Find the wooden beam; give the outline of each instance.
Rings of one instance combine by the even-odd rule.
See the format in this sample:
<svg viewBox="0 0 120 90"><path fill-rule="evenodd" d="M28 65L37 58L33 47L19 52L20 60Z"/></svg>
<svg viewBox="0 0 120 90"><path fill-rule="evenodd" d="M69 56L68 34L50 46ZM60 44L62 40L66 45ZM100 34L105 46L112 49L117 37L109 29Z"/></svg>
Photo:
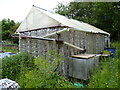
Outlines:
<svg viewBox="0 0 120 90"><path fill-rule="evenodd" d="M64 44L77 49L83 51L84 51L84 49L71 44L66 42L63 42Z"/></svg>

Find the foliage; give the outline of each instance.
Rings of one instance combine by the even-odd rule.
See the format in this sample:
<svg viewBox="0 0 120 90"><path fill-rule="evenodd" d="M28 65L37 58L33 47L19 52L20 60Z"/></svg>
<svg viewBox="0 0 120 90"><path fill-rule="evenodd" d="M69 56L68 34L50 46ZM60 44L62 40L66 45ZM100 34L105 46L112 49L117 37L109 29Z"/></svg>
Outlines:
<svg viewBox="0 0 120 90"><path fill-rule="evenodd" d="M18 45L14 45L12 46L2 46L2 50L1 48L0 51L8 52L17 53L18 53Z"/></svg>
<svg viewBox="0 0 120 90"><path fill-rule="evenodd" d="M118 59L108 59L110 60L106 59L108 60L101 62L100 66L96 74L95 72L95 76L94 74L91 80L90 78L90 83L88 84L88 88L118 88Z"/></svg>
<svg viewBox="0 0 120 90"><path fill-rule="evenodd" d="M116 47L116 58L120 59L120 42L113 42L112 45L114 47Z"/></svg>
<svg viewBox="0 0 120 90"><path fill-rule="evenodd" d="M116 49L116 56L115 58L111 58L105 59L105 58L101 60L100 65L100 66L97 70L97 72L93 75L92 76L94 77L90 78L89 83L87 87L88 88L117 88L119 87L120 75L118 72L119 72L118 69L119 71L119 67L118 63L120 64L119 62L120 60L119 56L120 58L120 43L116 42L118 43L114 43L112 44L115 48L116 46L117 51Z"/></svg>
<svg viewBox="0 0 120 90"><path fill-rule="evenodd" d="M20 53L16 55L10 57L6 57L2 59L2 70L3 68L2 73L2 78L8 78L12 80L16 80L20 75L21 73L19 72L24 71L25 72L31 70L33 67L33 63L34 65L33 61L34 57L29 54L25 52L24 53Z"/></svg>
<svg viewBox="0 0 120 90"><path fill-rule="evenodd" d="M115 42L111 44L113 45L111 46L116 47L116 57L118 60L118 84L120 84L120 42ZM120 89L120 86L119 87Z"/></svg>
<svg viewBox="0 0 120 90"><path fill-rule="evenodd" d="M0 21L0 43L2 40L2 23Z"/></svg>
<svg viewBox="0 0 120 90"><path fill-rule="evenodd" d="M14 43L10 41L4 40L6 41L2 41L0 44L1 48L0 46L0 51L7 52L18 53L19 49L18 47L19 45Z"/></svg>
<svg viewBox="0 0 120 90"><path fill-rule="evenodd" d="M2 59L0 57L0 80L2 77Z"/></svg>
<svg viewBox="0 0 120 90"><path fill-rule="evenodd" d="M54 51L50 51L47 56L47 58L41 57L36 58L34 61L34 63L36 67L32 70L28 72L24 75L22 75L18 81L18 82L22 88L70 88L75 87L71 84L73 83L71 83L63 77L61 76L59 76L59 72L61 71L59 67L61 67L62 63L61 61L63 60L62 56L60 54L56 54Z"/></svg>
<svg viewBox="0 0 120 90"><path fill-rule="evenodd" d="M117 40L119 39L120 41L120 29L119 31L120 25L119 19L120 17L120 2L101 2L103 3L97 2L72 2L68 5L64 5L63 3L59 3L55 9L54 8L55 12L68 17L68 18L72 18L80 21L83 21L90 24L95 26L101 29L110 33L111 35L111 39L113 40Z"/></svg>
<svg viewBox="0 0 120 90"><path fill-rule="evenodd" d="M105 50L104 50L100 53L105 54L111 54L111 51Z"/></svg>
<svg viewBox="0 0 120 90"><path fill-rule="evenodd" d="M16 30L20 24L18 21L17 23L13 20L7 19L3 19L0 23L1 23L2 31L2 39L5 40L12 40L14 42L18 42L18 40L19 39L15 38L14 39L10 36L15 33Z"/></svg>

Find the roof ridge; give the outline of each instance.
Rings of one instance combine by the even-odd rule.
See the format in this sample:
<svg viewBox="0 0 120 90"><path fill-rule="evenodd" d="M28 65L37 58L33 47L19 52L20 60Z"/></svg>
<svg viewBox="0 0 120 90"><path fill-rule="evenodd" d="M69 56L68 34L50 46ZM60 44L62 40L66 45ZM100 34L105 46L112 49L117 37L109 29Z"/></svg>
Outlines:
<svg viewBox="0 0 120 90"><path fill-rule="evenodd" d="M35 7L41 9L45 11L47 11L51 13L55 14L55 13L46 9L33 5L33 7Z"/></svg>

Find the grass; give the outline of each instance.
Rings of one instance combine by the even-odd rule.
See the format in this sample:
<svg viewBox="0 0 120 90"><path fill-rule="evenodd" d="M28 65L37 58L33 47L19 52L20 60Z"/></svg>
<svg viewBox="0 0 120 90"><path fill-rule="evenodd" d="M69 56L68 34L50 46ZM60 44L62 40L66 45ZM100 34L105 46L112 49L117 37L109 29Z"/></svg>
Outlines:
<svg viewBox="0 0 120 90"><path fill-rule="evenodd" d="M2 59L0 57L0 80L2 77Z"/></svg>
<svg viewBox="0 0 120 90"><path fill-rule="evenodd" d="M18 53L18 44L12 43L14 42L9 41L5 40L7 41L2 41L0 44L0 51L7 52Z"/></svg>
<svg viewBox="0 0 120 90"><path fill-rule="evenodd" d="M7 52L18 53L18 47L16 46L3 46L2 49L2 51Z"/></svg>
<svg viewBox="0 0 120 90"><path fill-rule="evenodd" d="M119 86L119 82L120 74L118 72L119 68L118 64L120 64L119 62L120 60L120 44L119 42L115 42L111 44L113 45L112 46L116 48L116 57L114 58L109 58L105 59L105 58L101 60L99 68L98 68L96 73L93 75L92 76L89 81L89 85L88 83L87 88L118 88Z"/></svg>
<svg viewBox="0 0 120 90"><path fill-rule="evenodd" d="M0 44L0 51L2 51L2 46Z"/></svg>

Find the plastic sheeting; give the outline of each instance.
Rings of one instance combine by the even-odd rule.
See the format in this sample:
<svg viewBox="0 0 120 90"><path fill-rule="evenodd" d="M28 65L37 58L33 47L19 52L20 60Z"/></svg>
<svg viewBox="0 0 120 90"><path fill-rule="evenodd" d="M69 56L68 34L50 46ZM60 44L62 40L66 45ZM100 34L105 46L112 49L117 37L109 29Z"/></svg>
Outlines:
<svg viewBox="0 0 120 90"><path fill-rule="evenodd" d="M29 13L26 17L24 21L23 21L19 27L16 32L20 32L23 31L36 29L41 28L50 27L54 26L58 26L60 23L56 21L55 20L44 13L42 12L43 11L37 8L33 7Z"/></svg>
<svg viewBox="0 0 120 90"><path fill-rule="evenodd" d="M16 54L17 53L5 52L4 53L0 53L0 58L4 58L4 57L8 56L8 57Z"/></svg>
<svg viewBox="0 0 120 90"><path fill-rule="evenodd" d="M51 12L35 6L33 6L30 12L25 19L21 24L17 30L16 32L26 31L40 28L54 27L57 26L67 26L74 29L86 32L99 33L106 34L110 34L108 33L103 31L97 28L95 28L95 27L85 23L75 20L66 18L67 17L54 13Z"/></svg>
<svg viewBox="0 0 120 90"><path fill-rule="evenodd" d="M75 23L76 24L77 24L81 27L82 27L86 30L90 30L92 32L104 34L106 34L110 35L110 34L102 30L91 25L87 23L81 22L80 22L76 20L71 19L71 21Z"/></svg>
<svg viewBox="0 0 120 90"><path fill-rule="evenodd" d="M6 78L5 79L1 79L0 82L0 90L5 90L3 89L8 90L16 90L21 87L17 84L19 83L16 83L16 82Z"/></svg>

